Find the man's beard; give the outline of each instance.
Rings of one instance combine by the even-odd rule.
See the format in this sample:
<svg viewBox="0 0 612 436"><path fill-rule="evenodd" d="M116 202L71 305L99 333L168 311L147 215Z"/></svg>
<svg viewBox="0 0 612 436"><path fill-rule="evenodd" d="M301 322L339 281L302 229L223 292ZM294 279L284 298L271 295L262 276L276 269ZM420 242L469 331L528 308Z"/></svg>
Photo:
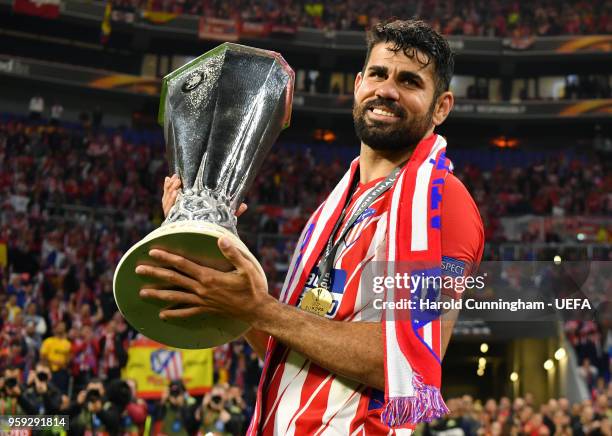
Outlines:
<svg viewBox="0 0 612 436"><path fill-rule="evenodd" d="M391 151L415 148L430 128L435 107L435 98L426 114L420 117L409 118L405 110L396 103L387 99L377 98L359 105L353 104L353 116L356 135L365 144L375 150L386 151ZM373 120L366 121L366 114L374 107L383 108L399 117L398 121L391 123Z"/></svg>

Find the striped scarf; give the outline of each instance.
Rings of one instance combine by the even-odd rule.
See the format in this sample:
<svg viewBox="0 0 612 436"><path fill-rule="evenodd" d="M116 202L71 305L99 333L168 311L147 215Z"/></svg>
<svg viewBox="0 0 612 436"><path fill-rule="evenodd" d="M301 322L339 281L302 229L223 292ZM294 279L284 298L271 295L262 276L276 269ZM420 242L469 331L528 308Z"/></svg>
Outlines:
<svg viewBox="0 0 612 436"><path fill-rule="evenodd" d="M385 359L385 403L381 419L388 427L397 427L430 421L449 413L440 393L441 375L441 328L439 316L423 316L422 312L406 309L401 316L388 310L383 311L382 320ZM387 276L394 276L397 263L425 264L429 275L439 276L441 261L441 203L445 178L452 166L445 156L446 140L435 134L424 139L418 144L408 162L404 165L391 189L391 201L387 229ZM350 168L326 200L311 217L298 241L280 298L281 302L295 306L304 289L307 278L317 262L346 203L351 181L356 174L359 160L355 158ZM248 434L256 434L259 424L263 386L260 382L257 398L257 405ZM411 299L410 290L386 288L385 301L397 302L407 295ZM274 338L269 339L261 380L266 380L273 349L277 344Z"/></svg>

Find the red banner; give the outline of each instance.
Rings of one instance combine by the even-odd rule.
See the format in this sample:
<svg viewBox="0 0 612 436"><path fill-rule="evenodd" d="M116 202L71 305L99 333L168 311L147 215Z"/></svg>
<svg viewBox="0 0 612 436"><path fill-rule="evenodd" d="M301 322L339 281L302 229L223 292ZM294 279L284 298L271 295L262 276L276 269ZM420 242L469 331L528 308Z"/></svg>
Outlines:
<svg viewBox="0 0 612 436"><path fill-rule="evenodd" d="M60 0L14 0L13 6L13 10L18 13L42 17L45 18L53 19L58 17L60 13Z"/></svg>
<svg viewBox="0 0 612 436"><path fill-rule="evenodd" d="M247 22L241 22L239 32L241 38L256 38L265 37L269 35L271 30L271 23L267 22L266 23L254 22Z"/></svg>
<svg viewBox="0 0 612 436"><path fill-rule="evenodd" d="M198 31L199 38L203 39L225 41L238 41L239 37L239 24L236 20L224 19L205 17L201 17L199 25L199 33Z"/></svg>
<svg viewBox="0 0 612 436"><path fill-rule="evenodd" d="M297 32L298 28L297 25L272 24L270 30L272 34L274 34L286 36L294 36Z"/></svg>

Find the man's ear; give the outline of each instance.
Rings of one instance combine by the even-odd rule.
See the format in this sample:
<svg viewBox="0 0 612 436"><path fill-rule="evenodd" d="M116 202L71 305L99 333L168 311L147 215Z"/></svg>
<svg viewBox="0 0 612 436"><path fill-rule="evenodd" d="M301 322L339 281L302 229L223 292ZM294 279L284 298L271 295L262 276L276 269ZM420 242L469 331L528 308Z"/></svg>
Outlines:
<svg viewBox="0 0 612 436"><path fill-rule="evenodd" d="M358 72L355 78L354 87L354 94L356 94L361 84L363 79L362 72L360 72L362 71Z"/></svg>
<svg viewBox="0 0 612 436"><path fill-rule="evenodd" d="M451 91L446 91L438 98L434 112L432 117L432 121L435 126L441 125L445 120L451 111L454 104L454 97Z"/></svg>

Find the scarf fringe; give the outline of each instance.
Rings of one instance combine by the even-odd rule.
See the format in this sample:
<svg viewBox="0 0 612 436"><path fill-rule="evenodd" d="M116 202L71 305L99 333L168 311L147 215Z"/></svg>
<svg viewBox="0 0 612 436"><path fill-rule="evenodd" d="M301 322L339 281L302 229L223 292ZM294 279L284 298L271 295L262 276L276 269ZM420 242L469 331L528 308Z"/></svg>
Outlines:
<svg viewBox="0 0 612 436"><path fill-rule="evenodd" d="M431 385L423 384L421 375L413 374L413 386L415 391L415 395L411 397L403 397L389 398L381 415L381 419L384 424L392 428L401 426L405 424L416 424L420 422L430 422L435 419L442 417L450 412L443 399L439 388Z"/></svg>

